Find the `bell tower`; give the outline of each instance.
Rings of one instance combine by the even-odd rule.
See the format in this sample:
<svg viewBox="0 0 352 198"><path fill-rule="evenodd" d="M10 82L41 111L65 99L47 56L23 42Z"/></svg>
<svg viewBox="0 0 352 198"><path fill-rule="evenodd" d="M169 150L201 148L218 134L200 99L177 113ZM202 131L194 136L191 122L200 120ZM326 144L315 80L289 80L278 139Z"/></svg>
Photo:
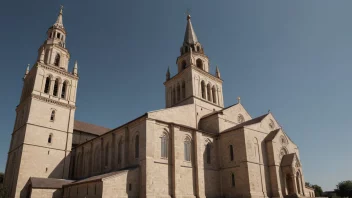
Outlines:
<svg viewBox="0 0 352 198"><path fill-rule="evenodd" d="M9 192L9 197L25 197L27 193L27 183L30 177L50 178L67 179L68 178L74 118L76 106L76 98L78 78L77 67L77 61L75 64L72 72L68 72L68 66L70 55L66 47L66 32L62 21L63 9L62 6L56 21L47 31L47 38L38 50L38 56L36 61L32 68L27 67L23 80L23 86L21 98L19 104L16 109L16 119L13 130L8 156L4 182Z"/></svg>
<svg viewBox="0 0 352 198"><path fill-rule="evenodd" d="M224 106L222 88L222 81L218 67L216 68L215 76L209 72L210 70L209 58L205 55L204 50L196 35L191 22L191 16L188 14L186 29L183 43L180 49L180 55L176 61L178 73L172 77L168 68L166 75L166 82L164 82L165 88L166 106L167 108L177 106L189 104L195 104L203 110L203 108L207 112L222 109Z"/></svg>

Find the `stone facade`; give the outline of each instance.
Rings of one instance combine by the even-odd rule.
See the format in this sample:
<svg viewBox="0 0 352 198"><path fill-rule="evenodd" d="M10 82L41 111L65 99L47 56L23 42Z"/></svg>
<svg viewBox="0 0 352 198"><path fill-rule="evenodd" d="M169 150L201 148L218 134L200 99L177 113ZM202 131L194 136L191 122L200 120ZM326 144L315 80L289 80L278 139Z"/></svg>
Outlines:
<svg viewBox="0 0 352 198"><path fill-rule="evenodd" d="M216 67L216 76L209 73L210 67L208 58L197 38L188 15L185 37L177 61L178 73L172 77L168 71L166 75L165 90L166 108L149 112L127 123L112 130L80 122L74 120L77 83L77 62L72 73L67 72L68 52L65 48L66 35L63 26L61 9L57 22L48 31L48 39L40 49L37 63L24 77L24 89L20 104L17 108L17 117L9 153L5 178L5 183L11 191L10 197L63 197L67 198L94 197L148 197L152 198L181 197L185 198L206 197L254 197L258 198L273 197L305 197L314 196L309 188L304 187L304 178L297 145L291 140L271 113L252 118L238 99L238 103L224 108L222 85L219 69ZM71 179L54 189L48 187L52 179ZM36 188L27 180L36 181ZM39 177L42 179L29 179L32 177ZM65 57L62 63L59 57Z"/></svg>

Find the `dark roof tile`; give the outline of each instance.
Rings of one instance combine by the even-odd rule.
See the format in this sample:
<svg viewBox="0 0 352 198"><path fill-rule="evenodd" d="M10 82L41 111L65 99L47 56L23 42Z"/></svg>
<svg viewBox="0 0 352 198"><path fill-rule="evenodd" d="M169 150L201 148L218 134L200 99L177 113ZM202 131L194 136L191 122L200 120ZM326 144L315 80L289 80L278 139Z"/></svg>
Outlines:
<svg viewBox="0 0 352 198"><path fill-rule="evenodd" d="M111 129L105 127L99 126L92 124L76 120L74 122L74 130L82 132L84 132L100 136L101 135L111 130Z"/></svg>

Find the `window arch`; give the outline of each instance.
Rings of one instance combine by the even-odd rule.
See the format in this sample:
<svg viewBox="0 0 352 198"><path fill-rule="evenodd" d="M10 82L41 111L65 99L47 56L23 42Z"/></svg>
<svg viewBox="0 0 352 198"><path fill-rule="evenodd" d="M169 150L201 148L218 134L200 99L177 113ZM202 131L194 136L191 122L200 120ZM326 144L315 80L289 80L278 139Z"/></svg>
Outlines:
<svg viewBox="0 0 352 198"><path fill-rule="evenodd" d="M185 99L186 94L186 90L185 81L182 81L182 99Z"/></svg>
<svg viewBox="0 0 352 198"><path fill-rule="evenodd" d="M203 80L201 83L201 90L202 98L205 99L206 99L206 95L205 90L206 92L205 87L205 83Z"/></svg>
<svg viewBox="0 0 352 198"><path fill-rule="evenodd" d="M56 79L54 85L53 95L56 96L58 96L58 91L59 83L59 79Z"/></svg>
<svg viewBox="0 0 352 198"><path fill-rule="evenodd" d="M56 111L54 110L52 110L50 118L50 121L55 121L55 117Z"/></svg>
<svg viewBox="0 0 352 198"><path fill-rule="evenodd" d="M44 92L44 93L49 94L50 89L50 85L51 79L49 75L48 77L46 77L45 85Z"/></svg>
<svg viewBox="0 0 352 198"><path fill-rule="evenodd" d="M229 148L230 160L233 161L234 159L233 145L230 145Z"/></svg>
<svg viewBox="0 0 352 198"><path fill-rule="evenodd" d="M107 143L105 147L105 156L104 156L105 158L104 163L105 161L104 165L105 163L105 167L108 167L109 163L109 143Z"/></svg>
<svg viewBox="0 0 352 198"><path fill-rule="evenodd" d="M209 83L207 86L207 97L208 101L211 101L211 94L212 96L211 91L211 86Z"/></svg>
<svg viewBox="0 0 352 198"><path fill-rule="evenodd" d="M207 164L211 164L211 143L209 142L206 146L206 160Z"/></svg>
<svg viewBox="0 0 352 198"><path fill-rule="evenodd" d="M232 187L235 187L235 175L236 174L232 173L231 178Z"/></svg>
<svg viewBox="0 0 352 198"><path fill-rule="evenodd" d="M197 59L196 62L197 67L201 69L203 69L203 63L201 59Z"/></svg>
<svg viewBox="0 0 352 198"><path fill-rule="evenodd" d="M179 83L177 83L177 101L180 101L181 97L181 88Z"/></svg>
<svg viewBox="0 0 352 198"><path fill-rule="evenodd" d="M66 80L63 84L62 88L61 97L61 98L66 99L67 90L68 86L68 82Z"/></svg>
<svg viewBox="0 0 352 198"><path fill-rule="evenodd" d="M201 50L200 51L200 46L197 46L197 51L200 52Z"/></svg>
<svg viewBox="0 0 352 198"><path fill-rule="evenodd" d="M55 59L54 64L55 66L59 66L60 62L60 55L58 54L57 53Z"/></svg>
<svg viewBox="0 0 352 198"><path fill-rule="evenodd" d="M188 136L184 141L184 160L187 161L191 161L191 140Z"/></svg>
<svg viewBox="0 0 352 198"><path fill-rule="evenodd" d="M217 103L216 92L215 84L212 88L212 95L213 103Z"/></svg>
<svg viewBox="0 0 352 198"><path fill-rule="evenodd" d="M135 138L135 158L139 158L139 135L137 134Z"/></svg>
<svg viewBox="0 0 352 198"><path fill-rule="evenodd" d="M49 134L48 139L48 143L51 144L52 142L53 134L51 134L53 133Z"/></svg>
<svg viewBox="0 0 352 198"><path fill-rule="evenodd" d="M162 137L161 138L161 158L166 158L167 160L168 156L168 137L167 133L163 133Z"/></svg>
<svg viewBox="0 0 352 198"><path fill-rule="evenodd" d="M184 69L185 69L187 65L185 60L183 60L181 64L183 70Z"/></svg>

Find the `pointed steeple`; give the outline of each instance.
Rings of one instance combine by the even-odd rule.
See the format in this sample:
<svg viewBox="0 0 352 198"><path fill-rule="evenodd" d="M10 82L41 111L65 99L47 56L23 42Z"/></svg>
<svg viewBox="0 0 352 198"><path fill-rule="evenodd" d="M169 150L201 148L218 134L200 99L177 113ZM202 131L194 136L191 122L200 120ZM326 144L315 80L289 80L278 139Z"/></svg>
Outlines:
<svg viewBox="0 0 352 198"><path fill-rule="evenodd" d="M191 45L193 45L199 42L198 41L198 40L193 28L191 21L191 16L189 15L187 15L187 23L184 39L184 43Z"/></svg>
<svg viewBox="0 0 352 198"><path fill-rule="evenodd" d="M73 75L78 76L78 64L76 59L74 66L72 74L73 72Z"/></svg>
<svg viewBox="0 0 352 198"><path fill-rule="evenodd" d="M29 68L30 64L28 64L26 70L25 74L23 78L23 81L25 79L29 72Z"/></svg>
<svg viewBox="0 0 352 198"><path fill-rule="evenodd" d="M216 66L216 77L219 78L221 77L220 72L218 66Z"/></svg>
<svg viewBox="0 0 352 198"><path fill-rule="evenodd" d="M166 81L170 80L170 73L169 66L166 73Z"/></svg>
<svg viewBox="0 0 352 198"><path fill-rule="evenodd" d="M53 26L59 28L63 28L64 29L62 16L63 12L63 6L61 5L59 14L57 19Z"/></svg>

